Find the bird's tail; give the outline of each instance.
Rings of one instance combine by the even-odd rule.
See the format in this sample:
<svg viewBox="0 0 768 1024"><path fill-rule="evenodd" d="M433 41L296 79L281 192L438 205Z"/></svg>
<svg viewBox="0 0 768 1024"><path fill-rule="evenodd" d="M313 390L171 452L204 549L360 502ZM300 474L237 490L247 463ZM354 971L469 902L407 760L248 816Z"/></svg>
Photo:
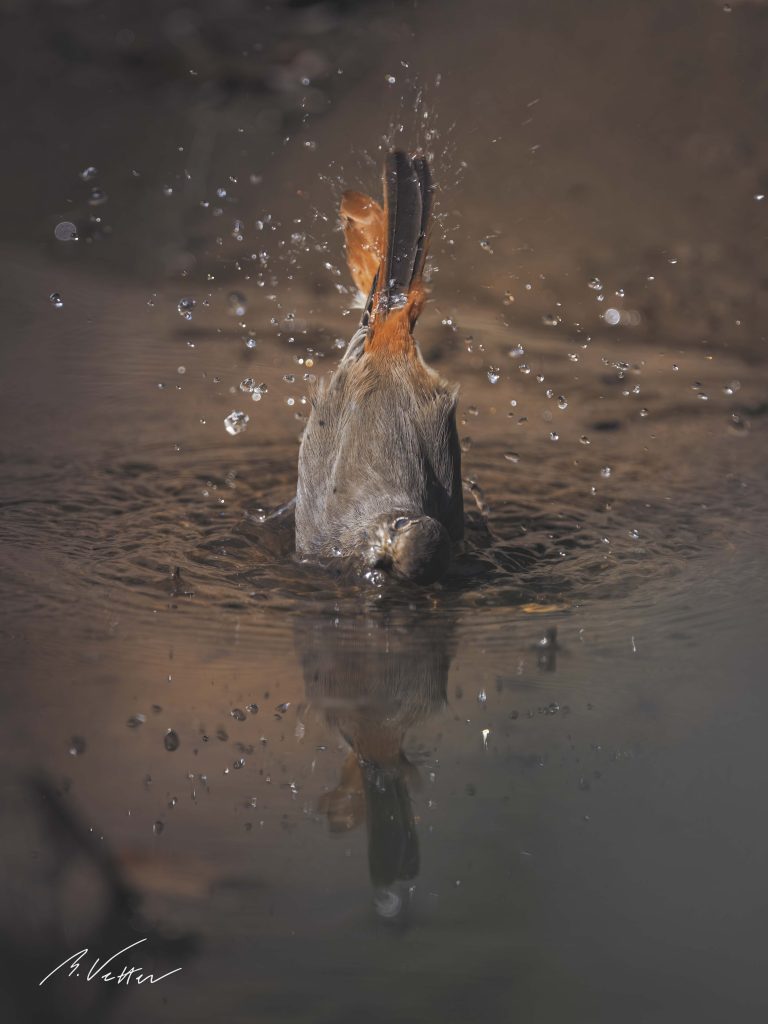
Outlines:
<svg viewBox="0 0 768 1024"><path fill-rule="evenodd" d="M372 198L362 193L354 191L348 191L343 194L340 211L345 237L347 262L351 275L363 302L369 298L382 257L385 221L383 208Z"/></svg>
<svg viewBox="0 0 768 1024"><path fill-rule="evenodd" d="M371 329L368 348L388 348L405 334L407 339L427 297L423 277L432 210L433 187L427 159L419 154L412 157L396 149L387 155L384 172L384 208L368 196L358 192L345 192L340 211L344 227L349 269L359 291L368 298ZM406 330L393 330L395 323L385 326L390 318ZM406 312L395 318L390 315L402 310Z"/></svg>
<svg viewBox="0 0 768 1024"><path fill-rule="evenodd" d="M423 306L426 295L423 278L432 208L433 187L427 159L422 156L409 157L404 151L396 150L387 155L384 174L385 206L384 210L385 228L382 257L378 272L373 303L373 323L382 322L397 310L406 309L409 327L413 326Z"/></svg>

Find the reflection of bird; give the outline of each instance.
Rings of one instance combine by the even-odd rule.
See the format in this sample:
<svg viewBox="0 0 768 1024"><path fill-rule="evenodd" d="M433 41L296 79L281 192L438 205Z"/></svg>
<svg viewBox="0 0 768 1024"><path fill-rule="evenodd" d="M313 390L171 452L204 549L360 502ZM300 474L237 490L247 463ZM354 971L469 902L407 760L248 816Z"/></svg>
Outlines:
<svg viewBox="0 0 768 1024"><path fill-rule="evenodd" d="M305 559L350 556L367 568L381 568L418 583L429 583L442 576L449 564L452 544L463 537L463 507L459 449L455 420L457 390L425 364L411 333L427 296L423 276L431 213L433 189L426 158L395 151L386 156L384 207L355 191L346 193L341 206L350 271L358 288L369 297L361 328L350 341L340 365L325 388L317 389L300 451L296 512L296 549Z"/></svg>
<svg viewBox="0 0 768 1024"><path fill-rule="evenodd" d="M339 731L351 748L341 773L339 785L320 800L320 810L326 814L332 831L342 832L367 822L370 879L376 888L393 893L395 884L415 877L419 869L418 842L409 789L418 783L418 771L402 752L407 730L444 706L448 673L453 652L454 619L443 614L433 618L425 613L414 619L410 608L398 608L370 616L348 628L329 629L325 620L309 627L305 622L295 635L303 666L307 699L323 710L327 722Z"/></svg>

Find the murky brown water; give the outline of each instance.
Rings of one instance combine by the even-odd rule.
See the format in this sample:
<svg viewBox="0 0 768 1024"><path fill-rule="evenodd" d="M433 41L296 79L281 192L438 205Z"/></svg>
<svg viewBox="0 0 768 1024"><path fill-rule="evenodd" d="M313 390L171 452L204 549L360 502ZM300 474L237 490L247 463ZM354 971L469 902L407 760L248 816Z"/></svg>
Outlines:
<svg viewBox="0 0 768 1024"><path fill-rule="evenodd" d="M501 4L427 3L418 6L230 8L160 5L156 10L18 5L7 18L5 42L20 87L5 120L16 141L2 175L11 205L3 226L2 461L0 589L3 695L3 1021L465 1021L487 1015L541 1022L763 1021L765 1014L765 661L768 382L764 266L768 181L763 59L768 13L762 4ZM290 501L309 374L329 372L354 323L334 209L343 186L375 188L382 137L425 140L441 185L433 293L419 332L428 359L459 383L469 526L468 550L444 585L419 592L341 580L292 561ZM44 975L81 948L104 958L145 937L141 954L123 960L177 973L151 987ZM233 410L249 413L247 430L230 437L223 421ZM268 387L258 403L238 385L247 377ZM73 222L80 241L56 240L59 223Z"/></svg>

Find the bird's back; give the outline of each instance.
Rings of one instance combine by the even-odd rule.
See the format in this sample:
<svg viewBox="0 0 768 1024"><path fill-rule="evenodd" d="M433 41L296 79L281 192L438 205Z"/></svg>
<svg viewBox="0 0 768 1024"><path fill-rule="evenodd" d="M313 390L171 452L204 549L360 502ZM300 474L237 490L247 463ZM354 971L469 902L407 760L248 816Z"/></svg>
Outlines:
<svg viewBox="0 0 768 1024"><path fill-rule="evenodd" d="M370 353L347 369L338 370L326 391L317 391L301 447L296 515L297 551L306 554L349 554L362 524L388 512L415 509L442 522L452 540L461 540L463 525L459 444L455 421L457 391L419 361L416 366L409 358L381 359Z"/></svg>

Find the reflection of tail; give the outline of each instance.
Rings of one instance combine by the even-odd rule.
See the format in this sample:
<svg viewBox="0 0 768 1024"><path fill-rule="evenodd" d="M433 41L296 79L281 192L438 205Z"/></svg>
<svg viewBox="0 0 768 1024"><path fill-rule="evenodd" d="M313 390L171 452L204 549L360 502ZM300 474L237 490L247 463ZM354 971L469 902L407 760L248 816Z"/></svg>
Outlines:
<svg viewBox="0 0 768 1024"><path fill-rule="evenodd" d="M318 810L325 814L332 832L346 832L360 825L364 819L367 823L370 878L375 886L383 887L414 878L419 871L419 847L409 790L409 781L418 781L418 772L400 752L394 765L390 757L386 768L363 759L352 750L345 761L338 786L319 800Z"/></svg>
<svg viewBox="0 0 768 1024"><path fill-rule="evenodd" d="M360 763L355 752L350 752L343 766L338 786L333 790L322 796L318 802L318 810L326 815L331 832L343 832L356 828L365 818L365 808Z"/></svg>
<svg viewBox="0 0 768 1024"><path fill-rule="evenodd" d="M371 880L375 886L388 886L397 881L412 879L419 873L419 854L418 841L404 766L393 768L380 768L370 764L362 764L362 774L367 810L369 867Z"/></svg>

